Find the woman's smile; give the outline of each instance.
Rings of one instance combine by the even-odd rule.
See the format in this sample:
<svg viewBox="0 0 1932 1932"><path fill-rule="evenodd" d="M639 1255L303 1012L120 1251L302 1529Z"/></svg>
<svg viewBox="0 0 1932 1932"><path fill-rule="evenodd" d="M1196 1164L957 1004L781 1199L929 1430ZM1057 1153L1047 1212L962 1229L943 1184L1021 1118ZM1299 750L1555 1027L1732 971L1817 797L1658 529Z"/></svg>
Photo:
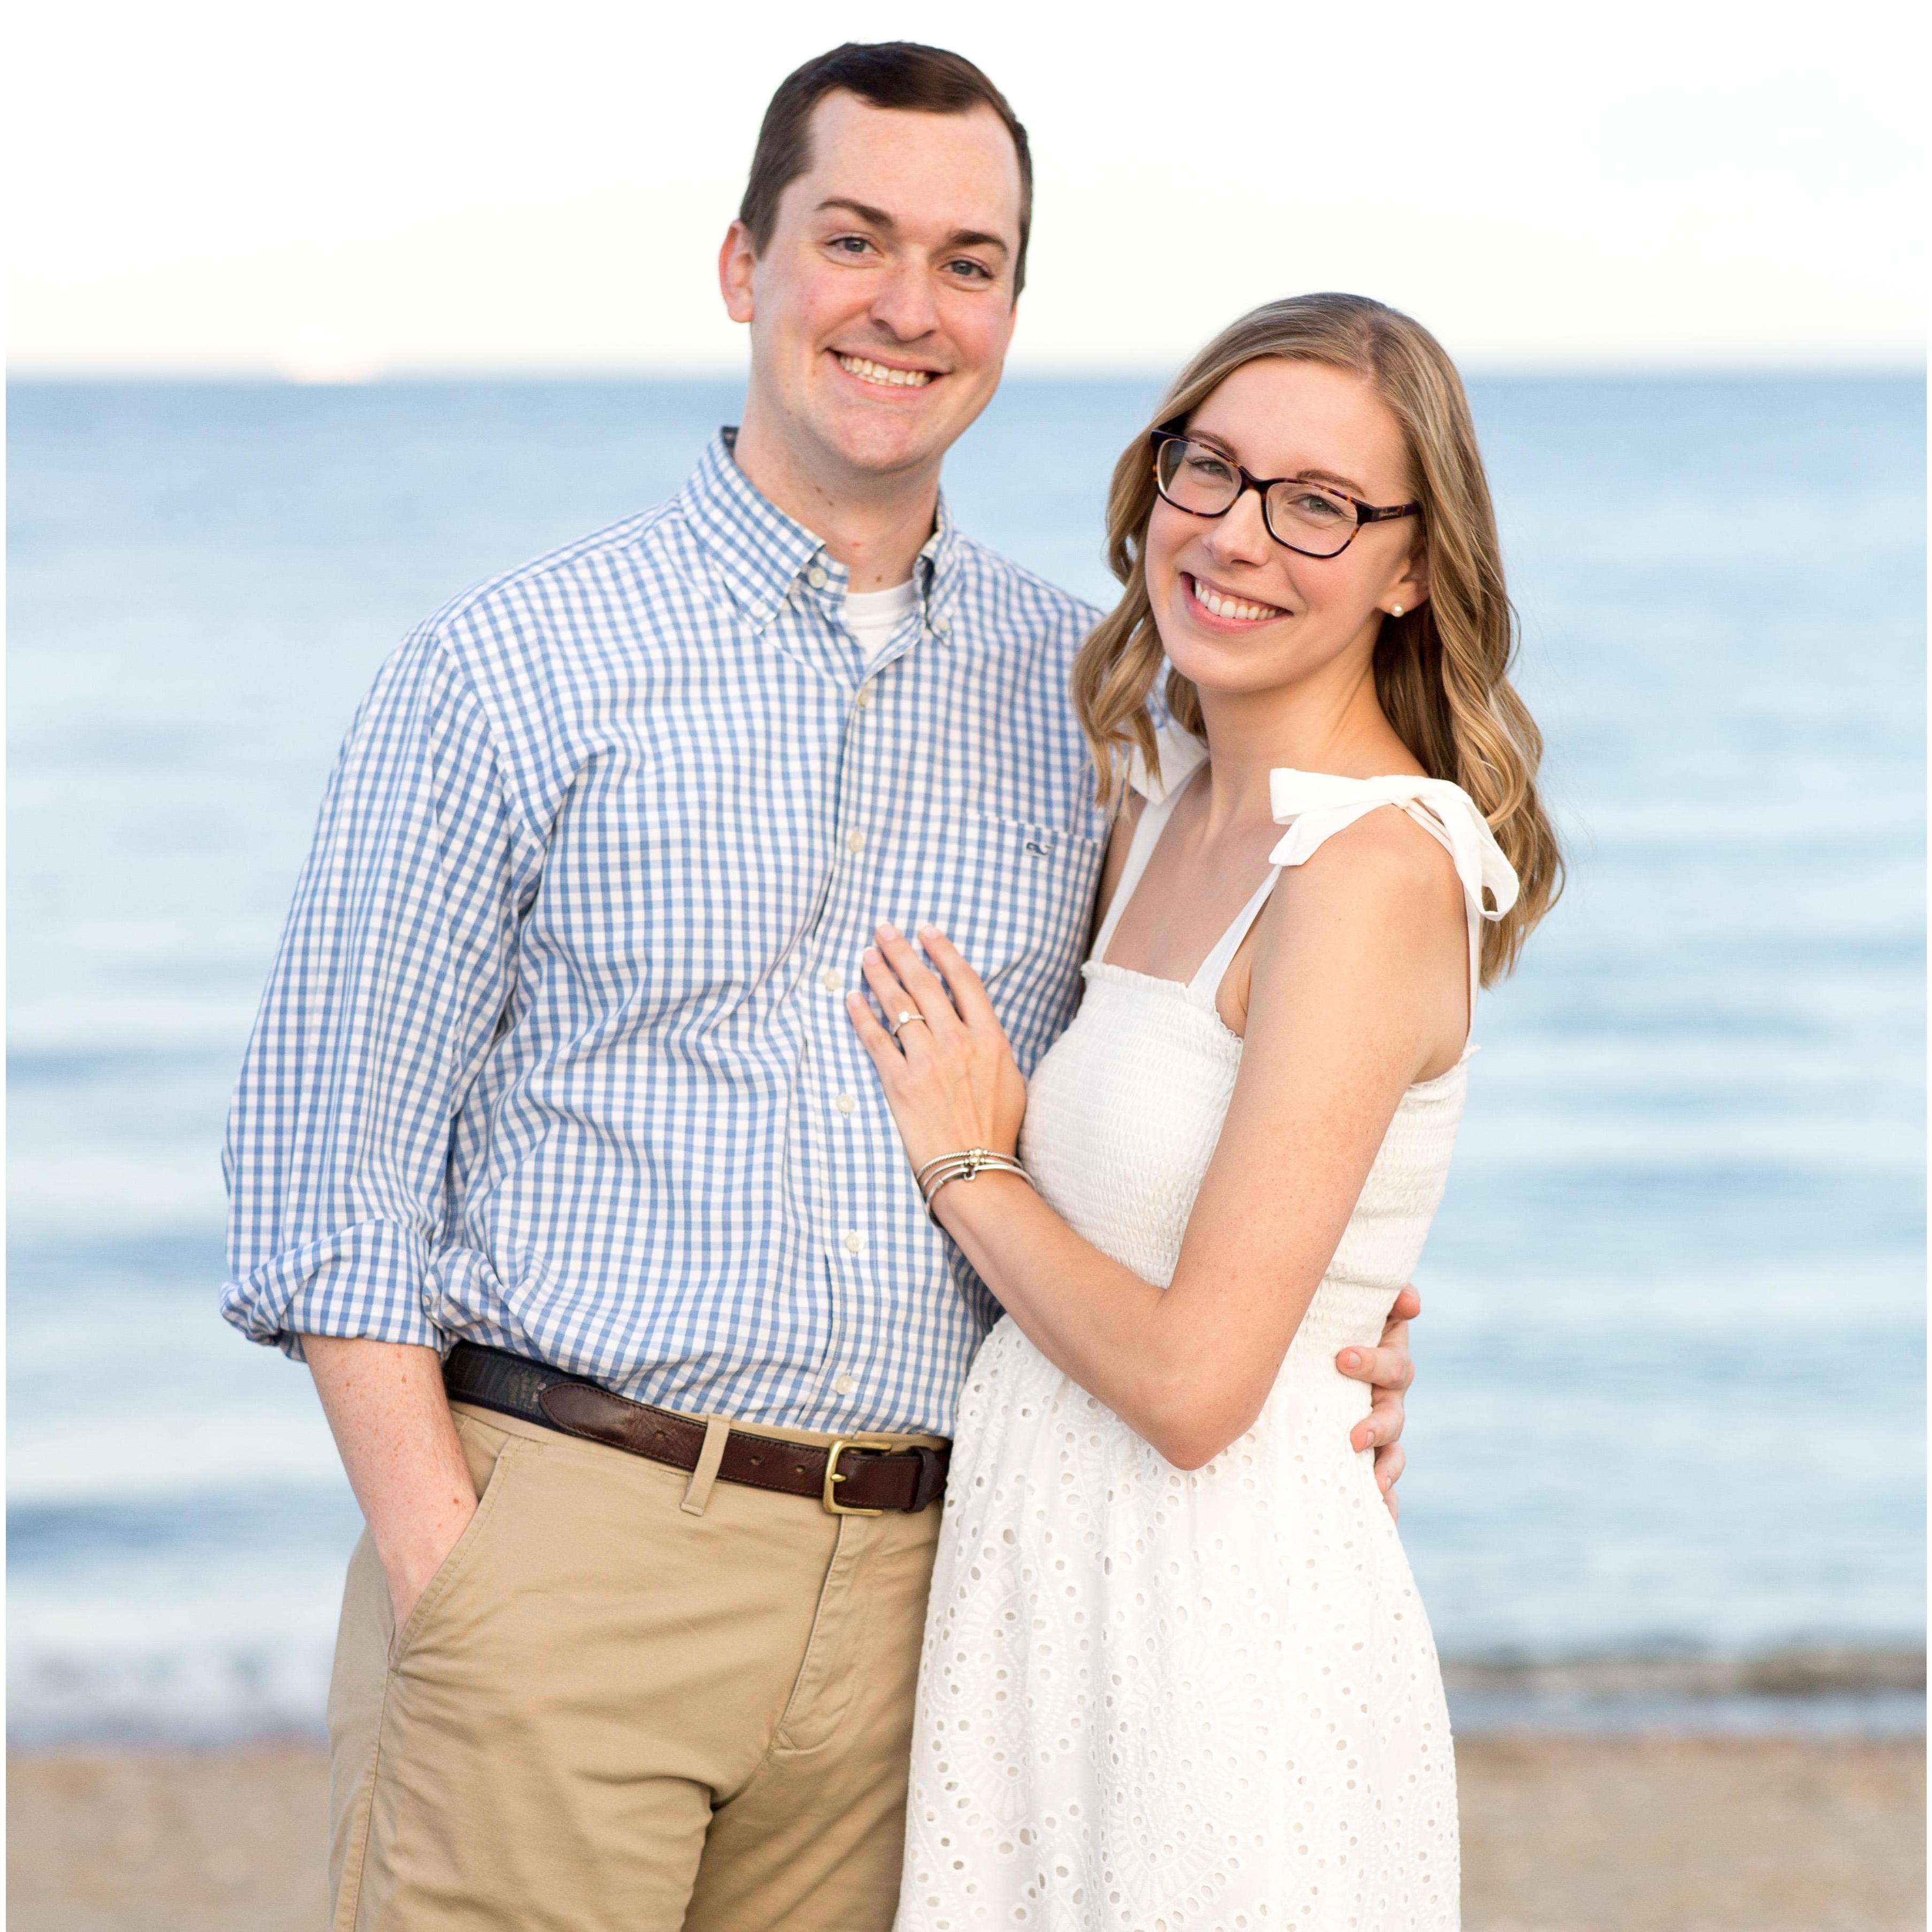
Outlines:
<svg viewBox="0 0 1932 1932"><path fill-rule="evenodd" d="M1184 571L1178 574L1186 592L1189 616L1208 628L1226 632L1238 632L1292 614L1284 608L1240 595L1228 587Z"/></svg>

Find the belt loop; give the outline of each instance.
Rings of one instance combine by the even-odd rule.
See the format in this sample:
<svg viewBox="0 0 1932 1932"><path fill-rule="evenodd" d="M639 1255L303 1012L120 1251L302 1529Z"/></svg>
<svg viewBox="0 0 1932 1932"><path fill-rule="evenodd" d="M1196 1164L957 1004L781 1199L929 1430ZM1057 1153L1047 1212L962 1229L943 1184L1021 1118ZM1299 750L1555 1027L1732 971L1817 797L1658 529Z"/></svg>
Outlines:
<svg viewBox="0 0 1932 1932"><path fill-rule="evenodd" d="M686 1512L700 1517L704 1513L724 1456L730 1432L730 1425L728 1420L715 1416L706 1418L704 1439L680 1507Z"/></svg>

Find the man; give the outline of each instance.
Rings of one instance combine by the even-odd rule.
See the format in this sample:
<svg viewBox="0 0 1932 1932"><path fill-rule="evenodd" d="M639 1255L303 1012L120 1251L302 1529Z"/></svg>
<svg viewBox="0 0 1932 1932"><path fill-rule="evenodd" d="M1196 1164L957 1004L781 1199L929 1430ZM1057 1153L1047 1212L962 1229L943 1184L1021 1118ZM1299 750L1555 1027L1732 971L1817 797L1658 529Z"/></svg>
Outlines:
<svg viewBox="0 0 1932 1932"><path fill-rule="evenodd" d="M1096 614L960 536L938 495L941 458L996 387L1023 278L1031 193L1025 134L986 78L957 56L899 44L842 48L800 69L774 97L719 269L727 308L752 332L744 422L713 442L679 497L457 599L385 665L344 747L238 1088L227 1156L233 1202L229 1319L308 1360L369 1528L350 1564L330 1702L338 1928L864 1932L892 1916L915 1667L955 1391L994 1308L927 1219L842 1002L876 920L938 920L985 976L1028 1070L1071 1012L1105 835L1065 690L1070 656ZM1392 1482L1408 1362L1399 1331L1348 1370L1384 1386L1357 1442L1381 1444Z"/></svg>

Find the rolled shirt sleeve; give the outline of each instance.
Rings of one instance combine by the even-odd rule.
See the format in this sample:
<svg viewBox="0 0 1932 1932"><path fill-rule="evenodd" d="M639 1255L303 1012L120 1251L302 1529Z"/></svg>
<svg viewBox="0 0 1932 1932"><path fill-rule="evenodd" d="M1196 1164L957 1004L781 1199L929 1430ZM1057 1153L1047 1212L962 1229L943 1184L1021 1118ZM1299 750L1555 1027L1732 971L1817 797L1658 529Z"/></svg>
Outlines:
<svg viewBox="0 0 1932 1932"><path fill-rule="evenodd" d="M486 713L473 688L434 628L425 627L390 658L354 721L337 763L235 1091L224 1156L230 1202L224 1317L253 1339L299 1357L303 1333L437 1346L430 1271L446 1219L446 1180L453 1124L513 997L518 916L519 837Z"/></svg>

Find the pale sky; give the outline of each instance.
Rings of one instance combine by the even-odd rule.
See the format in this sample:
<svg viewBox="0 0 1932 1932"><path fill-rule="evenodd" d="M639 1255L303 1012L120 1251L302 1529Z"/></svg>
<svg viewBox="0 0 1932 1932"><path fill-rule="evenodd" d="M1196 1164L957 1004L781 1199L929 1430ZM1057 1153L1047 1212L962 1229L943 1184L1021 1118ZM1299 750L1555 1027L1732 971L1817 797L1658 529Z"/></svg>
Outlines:
<svg viewBox="0 0 1932 1932"><path fill-rule="evenodd" d="M1165 370L1255 302L1316 287L1358 290L1410 309L1474 368L1898 367L1923 361L1923 10L1914 0L1242 0L1233 5L982 0L968 6L693 0L61 0L15 14L8 139L15 152L9 358L16 373L280 373L312 379L414 374L730 371L742 367L742 336L721 313L712 266L770 90L797 62L843 39L923 38L967 53L1003 87L1033 135L1039 182L1033 259L1012 364L1017 369Z"/></svg>

